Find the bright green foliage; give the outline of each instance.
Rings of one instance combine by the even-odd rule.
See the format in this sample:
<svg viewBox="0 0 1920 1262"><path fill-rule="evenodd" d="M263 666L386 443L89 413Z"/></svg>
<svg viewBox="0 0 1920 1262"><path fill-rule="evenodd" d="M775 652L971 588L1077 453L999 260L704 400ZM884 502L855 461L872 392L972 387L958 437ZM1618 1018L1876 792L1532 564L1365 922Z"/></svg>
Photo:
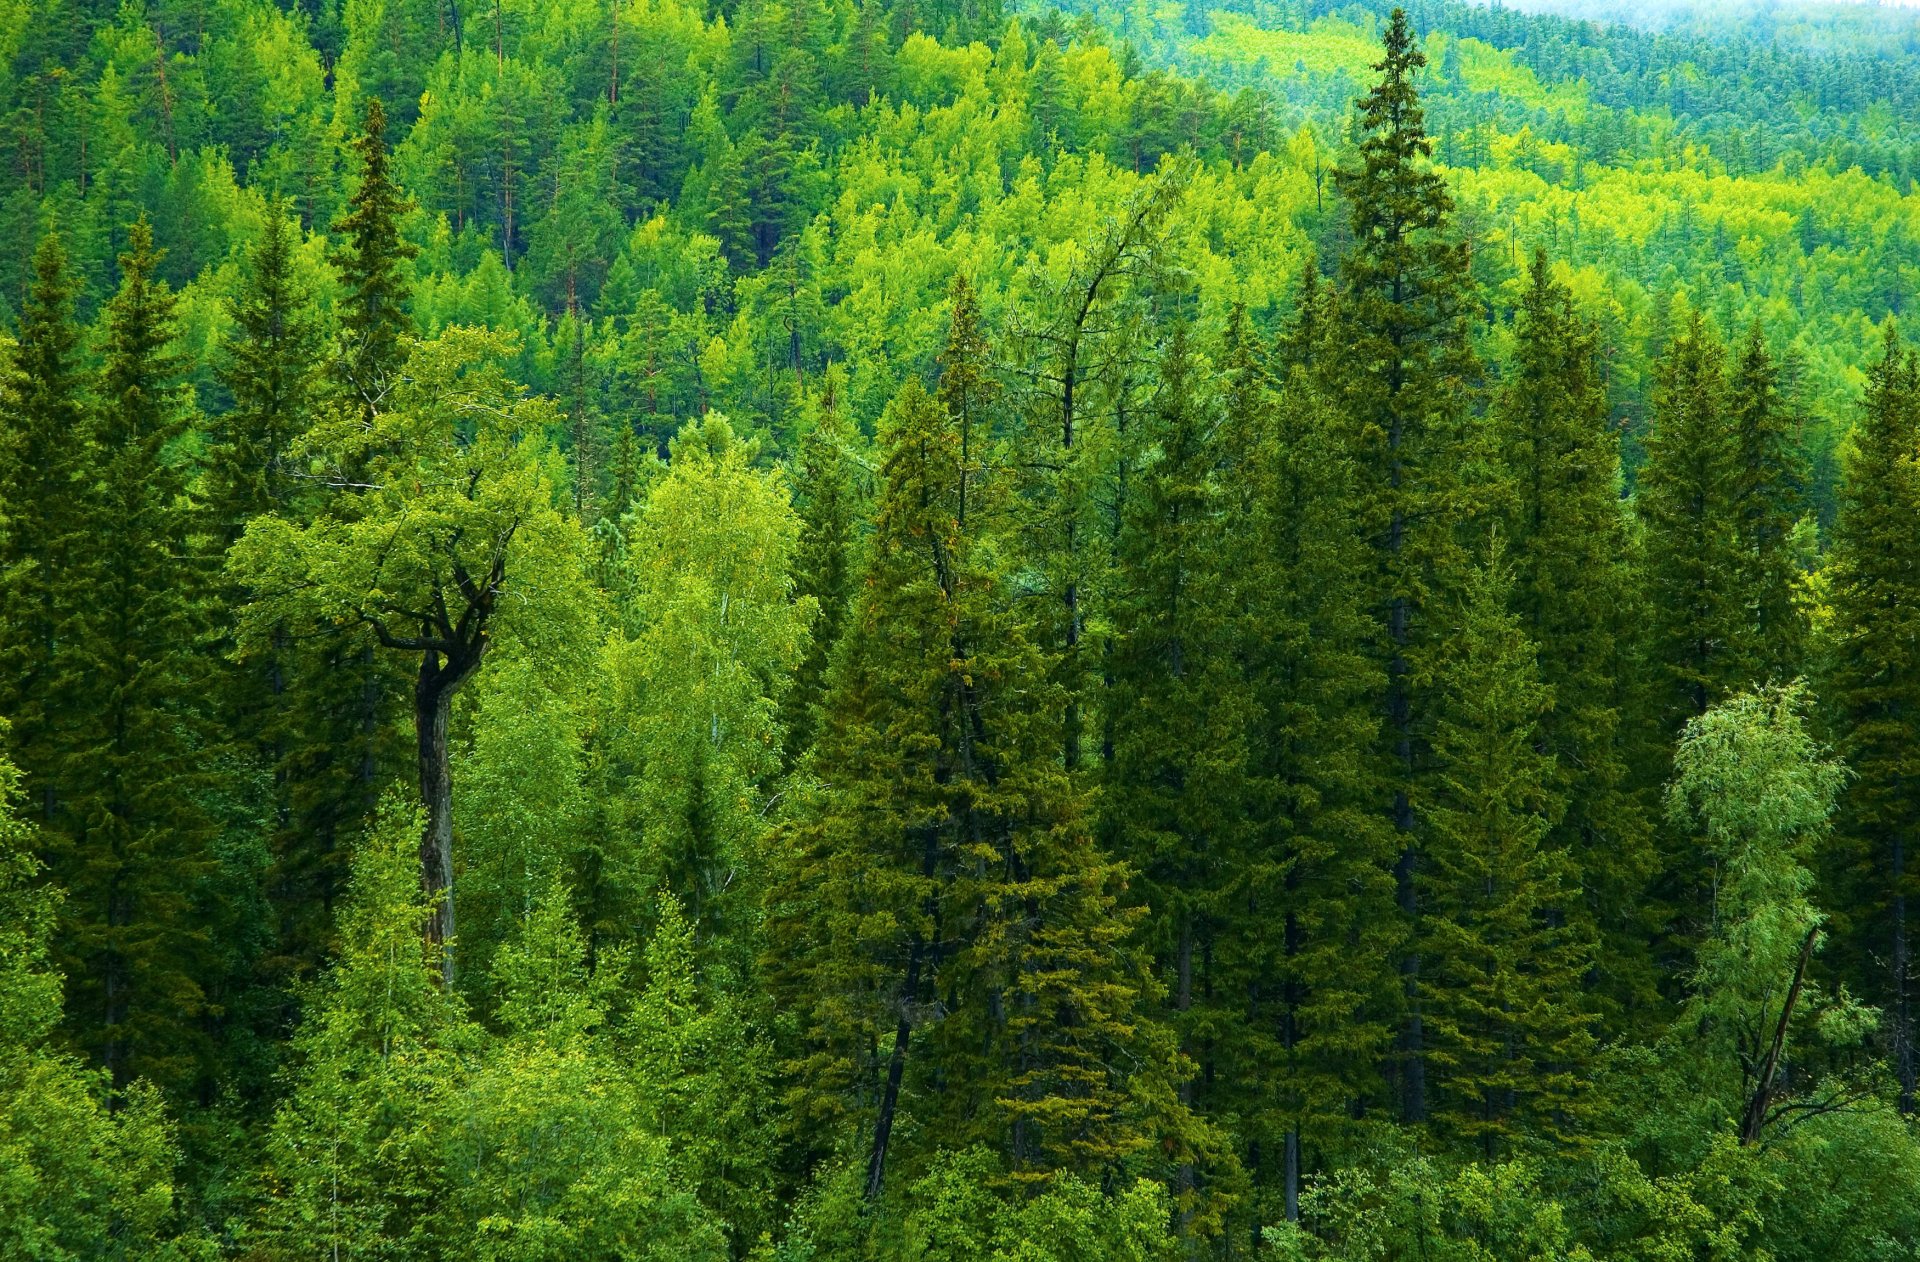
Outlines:
<svg viewBox="0 0 1920 1262"><path fill-rule="evenodd" d="M1654 664L1653 714L1663 742L1686 721L1747 683L1745 654L1751 625L1743 583L1749 572L1740 548L1739 450L1729 416L1724 350L1697 311L1659 362L1645 467L1640 472L1636 505L1645 530L1645 592L1651 619L1649 648Z"/></svg>
<svg viewBox="0 0 1920 1262"><path fill-rule="evenodd" d="M345 291L339 314L339 351L333 374L349 408L366 421L387 407L405 351L402 339L411 327L405 310L411 283L404 269L417 250L400 236L400 220L412 207L392 177L385 138L386 116L381 100L376 95L367 101L362 132L353 144L359 163L359 178L346 212L333 228L345 237L345 246L333 257Z"/></svg>
<svg viewBox="0 0 1920 1262"><path fill-rule="evenodd" d="M670 1146L678 1166L718 1221L730 1225L736 1241L745 1243L773 1224L772 1207L775 1134L772 1049L748 1021L744 1005L729 993L699 980L694 929L670 894L664 896L643 960L646 982L620 1030L619 1042L643 1104L644 1128Z"/></svg>
<svg viewBox="0 0 1920 1262"><path fill-rule="evenodd" d="M1844 1048L1874 1026L1875 1016L1841 991L1831 994L1808 974L1811 957L1821 947L1824 917L1812 900L1814 877L1809 862L1825 835L1845 773L1838 763L1827 760L1804 727L1805 696L1798 685L1735 696L1688 725L1680 743L1667 805L1676 824L1695 827L1716 877L1707 928L1699 950L1685 1026L1700 1032L1708 1097L1728 1111L1743 1143L1759 1143L1772 1127L1833 1109L1847 1099L1845 1088L1821 1080L1811 1058L1795 1054L1802 1043Z"/></svg>
<svg viewBox="0 0 1920 1262"><path fill-rule="evenodd" d="M1540 680L1552 693L1553 706L1537 716L1536 745L1550 757L1554 823L1546 843L1570 857L1584 897L1563 910L1590 918L1605 946L1605 996L1625 1008L1643 1008L1653 995L1643 950L1652 926L1643 896L1655 867L1648 822L1632 776L1629 713L1633 701L1636 593L1629 568L1627 520L1619 498L1619 444L1611 431L1595 330L1575 309L1570 291L1556 280L1544 252L1537 252L1515 323L1513 357L1490 418L1507 492L1499 518L1513 577L1512 608L1536 649Z"/></svg>
<svg viewBox="0 0 1920 1262"><path fill-rule="evenodd" d="M603 1010L619 973L604 968L589 977L582 966L584 943L558 885L533 904L517 941L503 947L494 964L506 1031L462 1078L457 1098L449 1100L442 1160L455 1189L449 1199L452 1254L497 1262L560 1262L587 1257L636 1262L720 1262L729 1256L721 1223L706 1211L683 1180L657 1120L659 1104L646 1077L623 1071L620 1046Z"/></svg>
<svg viewBox="0 0 1920 1262"><path fill-rule="evenodd" d="M994 1189L1003 1180L993 1155L977 1147L944 1155L909 1190L898 1240L876 1250L880 1258L939 1262L1168 1262L1182 1255L1177 1237L1168 1228L1170 1205L1163 1187L1142 1178L1108 1196L1079 1178L1060 1178L1038 1197L1011 1203Z"/></svg>
<svg viewBox="0 0 1920 1262"><path fill-rule="evenodd" d="M310 431L300 449L328 473L329 500L322 515L304 523L273 515L254 518L228 563L261 597L242 614L242 644L262 645L284 627L299 635L364 626L383 648L417 661L414 714L421 798L428 814L421 852L423 882L433 892L448 888L453 878L453 832L447 732L452 695L479 667L492 637L507 631L536 649L572 618L588 617L581 540L561 513L541 460L543 430L553 414L547 401L523 398L500 365L512 345L500 335L459 327L413 349L405 380L369 428L357 412L331 416ZM452 905L444 901L436 912L437 933L452 938Z"/></svg>
<svg viewBox="0 0 1920 1262"><path fill-rule="evenodd" d="M1468 336L1470 284L1468 247L1451 230L1452 201L1443 176L1431 167L1431 145L1413 79L1426 62L1403 11L1394 10L1376 85L1358 104L1358 164L1335 172L1335 184L1348 202L1353 247L1342 260L1330 347L1338 349L1317 366L1320 380L1329 383L1354 435L1363 531L1372 546L1370 604L1378 625L1371 642L1386 677L1381 753L1391 764L1391 801L1380 803L1404 838L1397 874L1403 909L1410 919L1418 915L1412 892L1419 861L1418 818L1424 809L1437 663L1438 618L1466 569L1456 532L1466 511L1470 477L1465 408L1478 371ZM1418 998L1419 957L1410 954L1403 962L1408 1013L1397 1076L1404 1120L1420 1121L1426 1110Z"/></svg>
<svg viewBox="0 0 1920 1262"><path fill-rule="evenodd" d="M340 916L338 954L295 1039L300 1065L269 1134L263 1233L268 1250L283 1257L408 1258L448 1243L440 1213L452 1190L449 1172L437 1158L437 1124L455 1097L458 1067L474 1035L456 996L440 985L439 947L421 935L431 909L421 889L418 867L419 812L390 797L355 854L351 891Z"/></svg>
<svg viewBox="0 0 1920 1262"><path fill-rule="evenodd" d="M715 412L686 428L673 444L668 471L629 520L623 605L630 631L608 644L604 669L611 687L610 750L622 774L615 823L632 839L626 888L641 905L664 890L680 900L703 933L729 942L736 970L745 971L753 954L751 931L767 872L760 845L781 750L780 704L802 659L815 602L794 598L792 568L800 530L781 473L752 468L754 449Z"/></svg>
<svg viewBox="0 0 1920 1262"><path fill-rule="evenodd" d="M1400 985L1393 954L1402 937L1390 868L1398 848L1391 823L1379 809L1383 792L1376 756L1384 672L1371 652L1367 545L1361 534L1356 461L1341 419L1302 367L1291 370L1275 398L1245 322L1236 319L1222 356L1229 462L1223 478L1242 493L1230 508L1226 537L1239 562L1232 567L1252 699L1260 708L1246 739L1256 795L1253 818L1231 865L1233 933L1223 934L1221 968L1249 1001L1244 1027L1221 1046L1221 1083L1232 1094L1251 1172L1264 1192L1279 1187L1291 1214L1303 1172L1322 1167L1366 1129L1363 1110L1382 1096L1381 1065L1390 1048ZM1319 310L1308 286L1292 336Z"/></svg>
<svg viewBox="0 0 1920 1262"><path fill-rule="evenodd" d="M22 778L10 761L0 755L0 1256L73 1260L133 1256L160 1256L173 1211L175 1153L170 1125L156 1091L141 1083L125 1092L117 1112L108 1113L106 1080L49 1044L60 1017L62 979L48 961L60 903L58 892L39 884L31 830L19 817Z"/></svg>
<svg viewBox="0 0 1920 1262"><path fill-rule="evenodd" d="M1736 454L1734 485L1739 545L1745 564L1740 586L1749 610L1750 638L1745 650L1747 672L1754 682L1783 682L1798 673L1805 654L1804 620L1793 599L1800 567L1793 530L1807 510L1810 473L1803 448L1802 420L1779 367L1767 349L1759 321L1750 327L1728 382L1728 404Z"/></svg>
<svg viewBox="0 0 1920 1262"><path fill-rule="evenodd" d="M58 951L72 988L69 1016L81 1041L108 1068L117 1089L143 1076L170 1088L189 1082L206 1050L201 1025L209 950L207 915L198 886L209 874L209 822L197 798L206 778L196 756L202 667L197 654L196 570L189 558L184 477L168 448L188 430L188 401L177 380L181 365L172 352L176 298L154 272L158 262L146 224L132 228L120 289L110 304L99 398L85 429L76 495L81 516L62 581L87 594L58 629L56 664L63 719L47 784L56 800L48 841L49 869L67 894Z"/></svg>
<svg viewBox="0 0 1920 1262"><path fill-rule="evenodd" d="M1491 1161L1529 1143L1564 1142L1581 1128L1593 1041L1582 996L1583 982L1595 960L1589 931L1564 913L1575 892L1570 857L1551 840L1557 814L1553 758L1537 750L1540 723L1555 697L1539 680L1535 648L1509 607L1514 580L1497 534L1486 561L1470 582L1450 644L1450 657L1433 744L1440 788L1429 809L1427 861L1421 875L1422 1018L1429 1038L1435 1129L1454 1143Z"/></svg>
<svg viewBox="0 0 1920 1262"><path fill-rule="evenodd" d="M849 612L856 573L857 527L861 514L852 445L855 431L844 412L845 373L837 364L828 371L818 399L815 421L802 439L795 491L801 527L792 566L795 595L802 601L810 599L817 608L804 655L786 699L784 717L787 765L794 766L813 740L817 709L825 694L828 663L842 635Z"/></svg>
<svg viewBox="0 0 1920 1262"><path fill-rule="evenodd" d="M36 813L44 817L55 802L49 762L58 707L54 658L64 612L79 594L67 583L67 557L76 540L77 489L85 404L79 329L74 320L74 282L60 237L47 231L34 252L33 277L0 393L0 428L6 436L0 451L0 710L14 722L14 747L36 801Z"/></svg>
<svg viewBox="0 0 1920 1262"><path fill-rule="evenodd" d="M1912 1036L1912 955L1905 912L1916 891L1911 849L1920 823L1920 806L1911 789L1920 779L1920 668L1913 655L1920 640L1920 536L1913 527L1920 511L1920 381L1912 354L1891 337L1869 381L1852 445L1827 571L1831 664L1823 691L1842 735L1839 749L1853 775L1845 792L1836 841L1822 861L1835 928L1835 954L1848 980L1885 1005L1903 1104L1912 1108L1916 1070Z"/></svg>

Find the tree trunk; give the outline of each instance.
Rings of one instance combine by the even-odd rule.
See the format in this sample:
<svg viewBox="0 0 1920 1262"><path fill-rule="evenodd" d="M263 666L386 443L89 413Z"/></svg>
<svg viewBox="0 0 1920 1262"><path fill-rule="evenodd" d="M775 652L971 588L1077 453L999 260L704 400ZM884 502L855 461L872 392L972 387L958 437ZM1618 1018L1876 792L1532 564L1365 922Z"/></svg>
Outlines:
<svg viewBox="0 0 1920 1262"><path fill-rule="evenodd" d="M454 979L453 840L453 830L448 732L452 695L478 666L486 641L478 638L472 645L448 656L443 665L441 652L435 649L424 650L416 684L414 714L417 742L420 797L426 818L420 846L421 885L432 906L426 928L427 940L439 948L443 980L450 987Z"/></svg>

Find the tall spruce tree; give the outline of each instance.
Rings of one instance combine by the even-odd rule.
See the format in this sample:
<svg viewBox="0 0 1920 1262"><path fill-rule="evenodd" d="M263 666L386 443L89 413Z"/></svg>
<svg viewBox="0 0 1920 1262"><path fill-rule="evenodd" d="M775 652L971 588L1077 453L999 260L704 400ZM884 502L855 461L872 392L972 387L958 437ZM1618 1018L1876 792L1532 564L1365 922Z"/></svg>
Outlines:
<svg viewBox="0 0 1920 1262"><path fill-rule="evenodd" d="M68 545L72 560L64 580L87 594L59 629L56 666L61 713L54 740L59 801L51 846L53 876L69 892L60 951L74 990L69 1012L81 1042L98 1056L119 1089L141 1076L174 1088L190 1082L205 1051L200 1024L209 947L202 893L209 870L207 818L198 801L206 783L197 755L203 733L197 569L189 552L185 478L168 450L188 429L189 406L174 351L176 297L156 275L159 257L144 219L131 227L119 290L109 304L99 398L83 432L79 533Z"/></svg>
<svg viewBox="0 0 1920 1262"><path fill-rule="evenodd" d="M1565 909L1571 914L1584 908L1606 945L1605 992L1615 1004L1643 1008L1653 997L1652 961L1645 949L1651 927L1643 894L1656 869L1648 813L1631 773L1631 729L1623 716L1633 702L1632 588L1626 511L1621 501L1618 441L1611 426L1595 331L1576 311L1569 290L1554 279L1544 251L1535 254L1515 326L1513 357L1490 418L1508 491L1499 516L1513 578L1513 611L1537 651L1540 678L1555 701L1535 722L1537 749L1550 758L1557 818L1549 842L1573 858L1583 897Z"/></svg>
<svg viewBox="0 0 1920 1262"><path fill-rule="evenodd" d="M1920 534L1920 366L1889 329L1881 357L1871 370L1861 412L1852 433L1829 564L1831 664L1824 691L1840 732L1839 752L1853 774L1842 796L1836 837L1823 857L1833 912L1835 962L1862 993L1878 998L1886 1012L1891 1058L1903 1110L1914 1111L1916 1087L1911 940L1907 912L1916 892L1914 846L1920 827L1920 686Z"/></svg>
<svg viewBox="0 0 1920 1262"><path fill-rule="evenodd" d="M1311 331L1329 297L1308 275L1297 317L1282 339L1301 351L1274 394L1244 313L1232 320L1223 354L1226 482L1241 491L1226 504L1239 639L1253 715L1248 741L1250 819L1233 862L1227 926L1221 936L1223 987L1246 997L1244 1024L1221 1053L1220 1080L1239 1123L1263 1221L1298 1219L1302 1178L1352 1148L1380 1107L1383 1065L1393 1044L1399 989L1395 951L1402 935L1391 868L1399 848L1392 822L1378 809L1384 790L1377 750L1384 667L1369 649L1374 628L1358 468L1345 418L1314 385L1311 362L1330 352Z"/></svg>
<svg viewBox="0 0 1920 1262"><path fill-rule="evenodd" d="M860 513L851 444L853 429L844 416L845 374L836 364L828 369L816 403L815 421L802 440L796 489L800 519L800 534L793 569L795 599L811 598L818 604L806 651L785 702L786 764L790 768L797 764L813 741L817 709L824 697L828 664L843 633L853 593L856 529Z"/></svg>
<svg viewBox="0 0 1920 1262"><path fill-rule="evenodd" d="M1325 369L1356 433L1365 531L1371 545L1376 649L1385 671L1383 751L1394 767L1390 802L1382 803L1403 837L1396 875L1404 913L1410 923L1418 918L1419 817L1426 784L1439 638L1434 614L1458 587L1466 565L1455 533L1468 505L1467 401L1478 372L1467 331L1473 290L1466 244L1452 232L1453 203L1442 176L1430 166L1432 147L1413 78L1426 63L1404 11L1395 9L1387 30L1378 83L1358 104L1358 164L1335 172L1335 184L1348 202L1353 243L1340 268L1337 356ZM1409 952L1402 960L1406 1009L1397 1075L1403 1117L1414 1122L1425 1117L1424 1044L1419 998L1419 956Z"/></svg>
<svg viewBox="0 0 1920 1262"><path fill-rule="evenodd" d="M1651 612L1650 648L1656 665L1651 702L1660 744L1671 739L1684 721L1704 713L1709 706L1745 682L1744 654L1751 626L1742 582L1748 572L1740 548L1738 445L1730 422L1723 348L1696 311L1657 365L1652 422L1646 441L1647 458L1638 482L1637 507L1645 528L1645 584Z"/></svg>
<svg viewBox="0 0 1920 1262"><path fill-rule="evenodd" d="M69 549L79 535L77 486L86 400L79 330L74 319L75 282L69 273L66 251L56 232L46 232L35 250L32 282L22 308L17 343L0 392L0 426L5 435L0 451L0 712L14 724L10 744L26 780L31 815L47 820L58 805L57 784L51 764L53 728L63 704L56 685L55 658L61 623L72 604L87 597L67 573Z"/></svg>
<svg viewBox="0 0 1920 1262"><path fill-rule="evenodd" d="M1569 857L1551 835L1561 808L1551 756L1538 749L1538 726L1553 705L1553 693L1540 682L1534 646L1509 606L1515 584L1497 534L1463 601L1433 743L1440 787L1428 812L1428 864L1422 878L1421 954L1430 962L1424 987L1431 1042L1435 1129L1466 1151L1491 1161L1531 1143L1567 1138L1580 1121L1594 1042L1582 984L1595 959L1588 925L1563 913L1575 893Z"/></svg>
<svg viewBox="0 0 1920 1262"><path fill-rule="evenodd" d="M1802 444L1801 419L1794 400L1788 396L1779 363L1768 351L1762 327L1757 319L1750 327L1729 381L1728 401L1735 452L1734 495L1739 547L1745 567L1739 584L1748 608L1748 639L1742 655L1750 682L1786 682L1801 673L1805 665L1805 622L1793 599L1798 566L1793 537L1794 529L1809 507L1810 472Z"/></svg>
<svg viewBox="0 0 1920 1262"><path fill-rule="evenodd" d="M1220 1043L1235 1038L1239 1001L1215 976L1227 885L1246 813L1245 700L1228 576L1219 481L1219 426L1183 325L1176 325L1159 369L1157 398L1132 431L1134 473L1122 510L1113 569L1106 702L1109 750L1102 794L1102 837L1109 851L1135 874L1134 894L1148 909L1145 938L1168 988L1168 1018L1197 1074L1181 1087L1183 1099L1207 1112ZM1194 1172L1181 1171L1182 1192L1190 1190Z"/></svg>
<svg viewBox="0 0 1920 1262"><path fill-rule="evenodd" d="M770 905L771 968L789 994L805 1031L794 1071L796 1124L828 1125L858 1147L869 1201L927 1157L924 1145L894 1153L901 1135L989 1146L1008 1177L1025 1181L1063 1170L1098 1171L1144 1155L1155 1139L1178 1161L1191 1128L1171 1092L1177 1061L1169 1038L1140 1011L1145 986L1127 943L1136 916L1119 910L1121 871L1094 848L1083 795L1061 765L1059 683L1001 586L976 473L961 457L960 428L947 410L910 379L885 417L883 483L867 575L833 678L813 767L828 791L801 808L782 841L784 871ZM963 484L972 498L964 527L959 516Z"/></svg>
<svg viewBox="0 0 1920 1262"><path fill-rule="evenodd" d="M411 325L407 312L410 286L407 265L418 250L401 236L400 220L413 207L392 174L385 136L386 116L382 101L376 96L367 101L361 134L351 143L359 161L359 179L346 213L333 227L346 240L332 258L345 292L339 307L340 351L335 361L336 383L346 397L346 405L368 418L384 407L405 353L403 340Z"/></svg>

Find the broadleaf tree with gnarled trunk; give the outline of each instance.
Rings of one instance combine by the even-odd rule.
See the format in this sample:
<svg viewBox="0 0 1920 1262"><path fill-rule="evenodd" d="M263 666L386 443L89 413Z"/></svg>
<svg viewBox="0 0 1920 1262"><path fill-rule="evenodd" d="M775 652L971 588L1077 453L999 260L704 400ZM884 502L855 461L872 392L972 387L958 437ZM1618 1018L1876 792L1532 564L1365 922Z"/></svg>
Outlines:
<svg viewBox="0 0 1920 1262"><path fill-rule="evenodd" d="M528 398L504 371L512 339L493 332L454 327L413 347L387 412L342 414L317 425L301 445L326 494L327 509L304 525L273 514L252 520L228 562L260 596L242 615L241 641L270 633L276 623L309 636L362 629L387 651L412 655L417 662L413 708L420 792L425 818L420 850L422 886L434 903L427 934L443 946L453 941L453 819L447 736L454 693L477 671L503 621L537 623L544 596L571 603L584 580L577 533L569 529L543 459L544 433L557 416L550 401ZM443 969L451 977L452 952L442 951Z"/></svg>

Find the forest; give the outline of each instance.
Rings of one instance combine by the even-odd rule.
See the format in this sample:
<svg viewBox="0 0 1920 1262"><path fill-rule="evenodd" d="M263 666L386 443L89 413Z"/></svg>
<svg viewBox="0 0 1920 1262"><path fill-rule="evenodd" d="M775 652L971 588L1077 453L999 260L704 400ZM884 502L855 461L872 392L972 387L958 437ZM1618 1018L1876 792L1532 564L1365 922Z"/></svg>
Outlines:
<svg viewBox="0 0 1920 1262"><path fill-rule="evenodd" d="M1920 1258L1920 1088L1909 902L1920 843L1920 357L1901 329L1920 287L1920 14L1806 4L1712 5L1639 27L1449 0L1063 0L0 0L0 643L0 1260L675 1262L1884 1262Z"/></svg>

